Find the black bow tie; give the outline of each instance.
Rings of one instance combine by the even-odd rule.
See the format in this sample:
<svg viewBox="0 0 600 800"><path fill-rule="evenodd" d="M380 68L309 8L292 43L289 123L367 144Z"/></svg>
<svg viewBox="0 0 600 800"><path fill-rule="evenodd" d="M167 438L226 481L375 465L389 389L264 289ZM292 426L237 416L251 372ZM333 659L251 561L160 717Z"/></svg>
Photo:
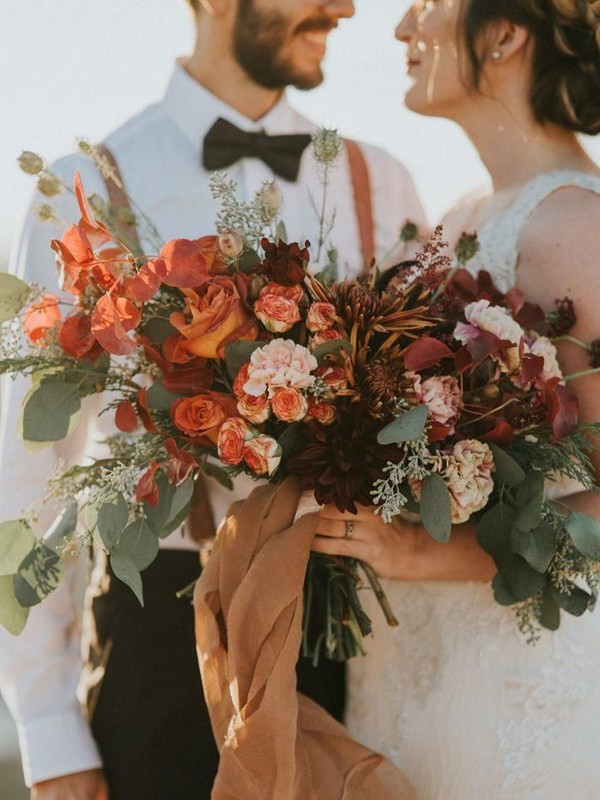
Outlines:
<svg viewBox="0 0 600 800"><path fill-rule="evenodd" d="M223 118L219 118L206 135L203 146L203 166L209 171L225 169L245 157L252 157L260 159L276 174L288 181L293 182L297 180L302 155L312 138L309 134L276 135L271 136L263 132L244 132Z"/></svg>

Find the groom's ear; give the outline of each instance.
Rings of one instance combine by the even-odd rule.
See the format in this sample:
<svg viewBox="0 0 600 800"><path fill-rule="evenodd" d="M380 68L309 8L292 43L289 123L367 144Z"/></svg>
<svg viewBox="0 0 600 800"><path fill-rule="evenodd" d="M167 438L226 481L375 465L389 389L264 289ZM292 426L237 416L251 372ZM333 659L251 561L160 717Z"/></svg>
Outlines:
<svg viewBox="0 0 600 800"><path fill-rule="evenodd" d="M231 0L200 0L200 4L206 13L212 16L224 16L227 12L232 4Z"/></svg>
<svg viewBox="0 0 600 800"><path fill-rule="evenodd" d="M499 22L495 31L493 51L498 52L501 56L497 59L500 63L508 60L518 54L522 54L525 50L530 40L530 33L525 27L517 25L507 20L503 20Z"/></svg>

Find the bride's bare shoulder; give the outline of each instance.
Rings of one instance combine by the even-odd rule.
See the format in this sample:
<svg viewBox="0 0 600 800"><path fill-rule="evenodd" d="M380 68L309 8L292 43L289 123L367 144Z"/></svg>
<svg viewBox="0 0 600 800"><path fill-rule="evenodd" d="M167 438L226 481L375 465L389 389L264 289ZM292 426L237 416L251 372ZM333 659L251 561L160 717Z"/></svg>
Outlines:
<svg viewBox="0 0 600 800"><path fill-rule="evenodd" d="M522 229L519 245L519 283L526 292L530 291L547 296L539 298L552 301L568 292L578 296L579 301L587 306L591 300L596 306L600 300L600 265L599 261L600 245L600 193L573 186L566 186L552 193L533 212Z"/></svg>
<svg viewBox="0 0 600 800"><path fill-rule="evenodd" d="M490 188L487 186L483 186L470 192L459 199L445 214L442 218L440 223L443 227L444 231L444 238L452 244L457 240L464 231L470 231L473 227L473 222L475 218L483 200L490 196Z"/></svg>

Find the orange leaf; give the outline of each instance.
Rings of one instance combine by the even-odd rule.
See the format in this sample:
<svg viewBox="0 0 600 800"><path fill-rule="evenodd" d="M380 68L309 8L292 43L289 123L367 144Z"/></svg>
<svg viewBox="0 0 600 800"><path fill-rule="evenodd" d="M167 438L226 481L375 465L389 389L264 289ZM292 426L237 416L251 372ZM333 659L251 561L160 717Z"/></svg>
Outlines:
<svg viewBox="0 0 600 800"><path fill-rule="evenodd" d="M136 487L136 500L140 502L144 501L154 508L158 504L159 496L158 487L155 478L155 474L158 468L158 464L154 461L151 461L149 469L142 475Z"/></svg>
<svg viewBox="0 0 600 800"><path fill-rule="evenodd" d="M114 298L107 294L99 299L92 313L92 332L105 350L116 355L125 355L131 352L136 346L135 342L126 333L136 328L139 324L141 317L139 309L129 300L123 297Z"/></svg>
<svg viewBox="0 0 600 800"><path fill-rule="evenodd" d="M129 400L125 399L118 404L115 415L115 424L118 429L126 433L131 433L135 431L138 425L138 417L132 403Z"/></svg>
<svg viewBox="0 0 600 800"><path fill-rule="evenodd" d="M43 295L39 301L25 310L23 318L23 329L25 334L33 344L43 345L48 331L59 323L61 319L61 314L58 303L58 299L53 295Z"/></svg>

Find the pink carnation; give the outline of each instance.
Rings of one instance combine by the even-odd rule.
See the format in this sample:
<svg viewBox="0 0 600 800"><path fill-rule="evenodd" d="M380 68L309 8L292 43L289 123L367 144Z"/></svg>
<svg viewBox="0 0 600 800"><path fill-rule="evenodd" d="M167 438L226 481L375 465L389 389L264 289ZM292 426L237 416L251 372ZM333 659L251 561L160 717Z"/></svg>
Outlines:
<svg viewBox="0 0 600 800"><path fill-rule="evenodd" d="M450 493L451 501L452 524L460 524L466 522L472 515L486 506L494 486L491 474L495 467L492 453L488 445L477 440L464 440L454 445L451 451L432 457L434 471L439 472L445 482ZM421 495L422 481L411 479L409 483L415 499L419 502Z"/></svg>
<svg viewBox="0 0 600 800"><path fill-rule="evenodd" d="M458 322L454 331L454 337L464 344L478 337L482 330L493 334L501 340L512 342L514 346L509 348L506 352L506 362L501 361L501 368L503 372L513 372L518 368L520 363L518 346L524 333L520 325L513 319L505 308L498 306L492 306L488 300L484 299L466 305L465 312L467 323Z"/></svg>
<svg viewBox="0 0 600 800"><path fill-rule="evenodd" d="M259 396L267 392L271 398L277 388L292 387L298 389L305 389L314 385L316 378L311 373L319 366L316 358L304 347L291 340L283 339L275 339L262 347L257 349L252 353L248 369L248 379L242 388L247 394Z"/></svg>
<svg viewBox="0 0 600 800"><path fill-rule="evenodd" d="M542 357L544 361L544 369L539 377L542 381L546 382L554 378L559 378L562 382L563 378L562 371L558 361L556 348L549 338L533 333L534 339L529 348L529 352L533 355Z"/></svg>
<svg viewBox="0 0 600 800"><path fill-rule="evenodd" d="M422 382L419 375L413 374L415 394L419 402L428 406L430 416L435 422L451 427L450 433L454 433L453 424L457 417L461 401L461 393L459 384L454 376L436 376L429 378Z"/></svg>

